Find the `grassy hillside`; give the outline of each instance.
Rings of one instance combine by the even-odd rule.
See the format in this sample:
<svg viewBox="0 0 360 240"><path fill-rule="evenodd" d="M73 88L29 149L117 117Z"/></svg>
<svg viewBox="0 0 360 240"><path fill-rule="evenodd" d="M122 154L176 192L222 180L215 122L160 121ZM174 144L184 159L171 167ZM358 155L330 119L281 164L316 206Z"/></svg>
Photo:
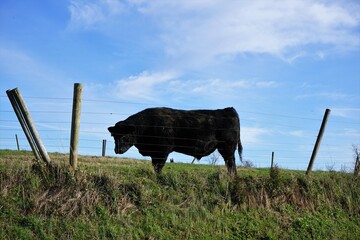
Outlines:
<svg viewBox="0 0 360 240"><path fill-rule="evenodd" d="M354 179L351 175L337 172L316 172L308 179L303 172L278 169L238 169L239 176L235 178L228 177L225 168L213 166L172 163L166 163L162 176L154 175L150 161L113 158L79 157L79 169L73 176L68 170L68 156L61 154L49 154L55 163L50 169L33 161L31 152L23 152L0 150L0 239L280 239L357 239L360 235L360 179Z"/></svg>

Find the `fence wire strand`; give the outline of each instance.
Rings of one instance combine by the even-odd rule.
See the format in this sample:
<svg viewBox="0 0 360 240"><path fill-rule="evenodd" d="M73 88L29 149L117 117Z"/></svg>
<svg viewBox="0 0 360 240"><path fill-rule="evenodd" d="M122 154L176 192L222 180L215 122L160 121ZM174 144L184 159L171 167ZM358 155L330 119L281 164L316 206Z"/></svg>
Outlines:
<svg viewBox="0 0 360 240"><path fill-rule="evenodd" d="M303 129L303 126L296 126L296 124L291 124L291 119L311 121L319 123L314 125L314 130L310 131L307 128L307 133L301 137L309 139L309 144L299 144L295 142L261 142L262 149L255 150L253 149L248 149L246 154L251 158L269 158L268 154L257 154L264 152L269 152L270 147L281 153L302 153L302 155L310 155L314 143L321 118L299 116L295 116L283 114L259 112L255 111L244 111L238 110L239 115L251 114L266 117L257 119L257 125L261 125L262 123L271 124L272 126L289 128L294 130ZM46 147L69 150L67 147L56 142L69 142L71 138L55 137L45 137L50 134L66 133L65 136L70 135L70 121L58 120L48 120L47 115L62 116L71 116L71 108L69 111L53 110L42 110L36 108L29 112L37 114L36 124L45 126L39 126L38 130L44 134L43 140L51 143ZM102 139L112 142L114 141L107 130L107 127L115 125L115 122L107 122L103 119L100 121L84 121L80 124L86 126L84 129L80 128L80 149L92 149L101 150L101 143ZM10 126L18 123L13 114L14 119L3 119L2 115L7 115L14 112L3 107L0 111L0 147L16 147L15 138L9 137L9 134L22 131L20 127ZM83 111L80 115L97 116L117 116L126 118L134 113L99 111ZM152 104L136 102L116 101L101 99L82 99L83 102L94 103L108 103L143 106L154 106ZM253 118L240 117L241 135L244 136L244 130L247 134L258 132L250 127L243 127L254 124ZM72 101L72 98L40 97L24 97L27 99L51 102L52 103L67 103ZM172 138L175 140L192 141L197 141L197 138L177 138L161 136L151 136L151 137L165 140ZM338 134L343 134L343 129L332 129L330 134L326 137L336 139ZM200 129L199 127L174 126L173 129L193 131ZM167 125L154 125L142 124L135 127L167 128ZM331 120L334 123L343 124L360 125L360 122L354 122ZM243 145L249 144L253 145L258 143L250 140L242 139ZM88 134L92 135L96 136L100 140L81 137L81 135L86 135ZM325 144L326 149L340 147L335 144ZM276 122L278 118L285 119L289 119L288 123L282 123ZM329 150L330 157L335 153L342 150ZM295 150L288 149L293 147L302 148L306 148L306 151L294 149ZM296 155L282 158L285 159L297 159ZM114 144L107 144L106 149L113 149ZM225 128L217 128L211 130L218 131L226 130ZM148 135L134 134L138 137L148 137ZM162 144L161 147L171 147L171 145L166 144ZM20 141L26 142L26 138L19 138ZM103 130L99 130L99 126L104 126ZM147 142L146 145L150 146L155 145ZM318 157L319 160L327 158L322 157ZM162 116L170 116L166 114ZM9 144L11 140L13 144ZM7 96L0 96L3 98ZM92 128L90 126L97 126ZM280 156L278 160L282 159Z"/></svg>

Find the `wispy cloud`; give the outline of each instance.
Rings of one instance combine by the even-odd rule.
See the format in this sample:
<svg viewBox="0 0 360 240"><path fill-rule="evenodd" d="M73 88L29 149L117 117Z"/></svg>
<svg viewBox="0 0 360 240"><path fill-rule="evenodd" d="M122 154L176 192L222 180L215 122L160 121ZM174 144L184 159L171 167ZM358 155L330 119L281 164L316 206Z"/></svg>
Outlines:
<svg viewBox="0 0 360 240"><path fill-rule="evenodd" d="M125 79L120 79L122 80L117 81L115 89L115 94L117 98L126 99L139 99L156 100L157 98L156 89L159 85L163 85L172 80L176 79L177 74L172 72L160 72L154 73L144 72L139 75L135 76L131 76Z"/></svg>
<svg viewBox="0 0 360 240"><path fill-rule="evenodd" d="M156 18L163 29L163 38L166 45L167 53L176 57L181 56L187 57L191 55L200 58L204 61L216 58L223 55L243 53L267 53L287 58L291 61L305 54L301 48L308 45L317 45L317 48L324 49L329 47L354 48L359 46L360 40L356 30L360 23L359 5L341 2L305 1L270 1L266 0L254 1L229 1L225 4L221 1L179 1L175 2L162 0L152 1L137 1L130 1L137 5L142 13Z"/></svg>
<svg viewBox="0 0 360 240"><path fill-rule="evenodd" d="M350 118L357 117L360 121L360 108L332 108L332 113L330 113L334 116L342 117L346 118Z"/></svg>
<svg viewBox="0 0 360 240"><path fill-rule="evenodd" d="M300 100L310 98L321 98L333 100L349 99L353 99L355 96L344 93L338 92L320 92L318 93L302 94L295 97L296 100Z"/></svg>
<svg viewBox="0 0 360 240"><path fill-rule="evenodd" d="M305 134L303 130L293 130L295 131L290 131L289 134L291 136L297 137L301 137L305 136Z"/></svg>
<svg viewBox="0 0 360 240"><path fill-rule="evenodd" d="M213 96L211 97L232 95L242 89L256 89L273 88L279 85L274 81L244 80L233 80L213 79L197 80L186 79L179 73L169 71L167 72L143 72L139 75L131 76L125 79L118 80L115 85L115 94L117 98L126 99L136 99L155 100L168 94L175 96L179 95L184 96L195 95L199 97L204 96Z"/></svg>
<svg viewBox="0 0 360 240"><path fill-rule="evenodd" d="M97 0L93 1L75 0L71 0L68 8L70 13L70 22L69 24L70 28L81 28L88 29L93 27L98 23L105 22L112 17L115 16L123 11L123 5L120 1L116 0Z"/></svg>
<svg viewBox="0 0 360 240"><path fill-rule="evenodd" d="M16 87L15 84L22 83L22 86L27 86L35 90L35 89L41 92L45 83L47 84L51 84L57 93L59 91L55 89L61 89L64 85L62 75L60 71L51 67L24 51L18 49L8 48L0 48L0 69L2 73L8 74L11 78L16 79L16 83L14 82L3 84L6 85L13 85L9 87Z"/></svg>
<svg viewBox="0 0 360 240"><path fill-rule="evenodd" d="M263 128L253 127L242 127L241 130L241 136L242 142L249 145L256 144L263 142L263 141L261 138L272 133L272 130L267 129Z"/></svg>
<svg viewBox="0 0 360 240"><path fill-rule="evenodd" d="M344 129L343 135L345 136L352 137L358 137L356 138L360 139L360 131L357 129L348 128Z"/></svg>
<svg viewBox="0 0 360 240"><path fill-rule="evenodd" d="M236 92L241 89L255 89L272 88L278 85L275 81L268 81L246 80L234 80L212 79L205 80L193 80L179 81L175 81L171 83L173 89L178 92L180 91L184 93L201 94L212 95L214 96L219 95L230 94Z"/></svg>
<svg viewBox="0 0 360 240"><path fill-rule="evenodd" d="M360 37L356 31L360 23L360 5L355 2L310 0L278 1L261 0L257 1L242 1L230 0L226 2L215 0L207 0L195 1L191 0L179 1L156 0L152 1L136 0L121 1L113 0L95 0L89 1L71 0L69 8L71 15L70 25L88 28L117 16L125 9L147 17L151 23L157 25L159 31L155 37L163 42L163 49L167 55L180 60L186 59L189 65L202 65L214 61L220 61L239 54L255 53L275 55L291 63L298 58L311 55L315 57L324 58L327 54L335 49L357 49L360 45ZM115 30L112 34L118 34ZM309 46L312 50L307 50Z"/></svg>

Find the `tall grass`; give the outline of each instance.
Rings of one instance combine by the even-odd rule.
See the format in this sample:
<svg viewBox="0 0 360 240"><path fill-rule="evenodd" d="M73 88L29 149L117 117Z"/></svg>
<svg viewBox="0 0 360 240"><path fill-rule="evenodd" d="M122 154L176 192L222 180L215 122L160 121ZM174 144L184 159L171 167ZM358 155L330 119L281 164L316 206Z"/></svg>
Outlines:
<svg viewBox="0 0 360 240"><path fill-rule="evenodd" d="M30 161L24 154L0 151L0 230L0 239L166 239L272 239L283 238L300 239L317 238L336 239L340 238L357 239L360 233L360 181L347 174L336 172L328 172L314 173L310 179L301 172L287 171L280 169L255 169L239 170L238 178L229 177L223 167L180 164L167 164L162 175L153 174L150 162L107 158L79 157L81 169L71 175L65 162L67 156L56 154L51 156L56 162L50 169L39 163Z"/></svg>

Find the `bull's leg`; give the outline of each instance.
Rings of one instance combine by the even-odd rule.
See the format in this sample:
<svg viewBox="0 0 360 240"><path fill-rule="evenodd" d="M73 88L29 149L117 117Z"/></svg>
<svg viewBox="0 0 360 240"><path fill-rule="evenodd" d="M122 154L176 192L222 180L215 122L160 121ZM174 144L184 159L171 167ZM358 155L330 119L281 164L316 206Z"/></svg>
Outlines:
<svg viewBox="0 0 360 240"><path fill-rule="evenodd" d="M224 158L226 166L227 166L228 174L231 175L237 175L235 160L235 157L233 156L229 156L231 157Z"/></svg>
<svg viewBox="0 0 360 240"><path fill-rule="evenodd" d="M154 171L158 174L160 174L162 170L163 166L164 167L166 160L166 158L152 158L152 164L154 168Z"/></svg>
<svg viewBox="0 0 360 240"><path fill-rule="evenodd" d="M234 155L235 149L232 149L228 147L222 147L224 148L219 147L218 150L221 155L224 159L228 172L229 175L236 175L236 170L235 157Z"/></svg>
<svg viewBox="0 0 360 240"><path fill-rule="evenodd" d="M236 166L234 154L236 147L236 145L232 144L228 144L230 145L220 146L219 146L218 150L219 152L222 156L224 160L227 167L228 173L230 175L235 175L237 174L236 170Z"/></svg>

